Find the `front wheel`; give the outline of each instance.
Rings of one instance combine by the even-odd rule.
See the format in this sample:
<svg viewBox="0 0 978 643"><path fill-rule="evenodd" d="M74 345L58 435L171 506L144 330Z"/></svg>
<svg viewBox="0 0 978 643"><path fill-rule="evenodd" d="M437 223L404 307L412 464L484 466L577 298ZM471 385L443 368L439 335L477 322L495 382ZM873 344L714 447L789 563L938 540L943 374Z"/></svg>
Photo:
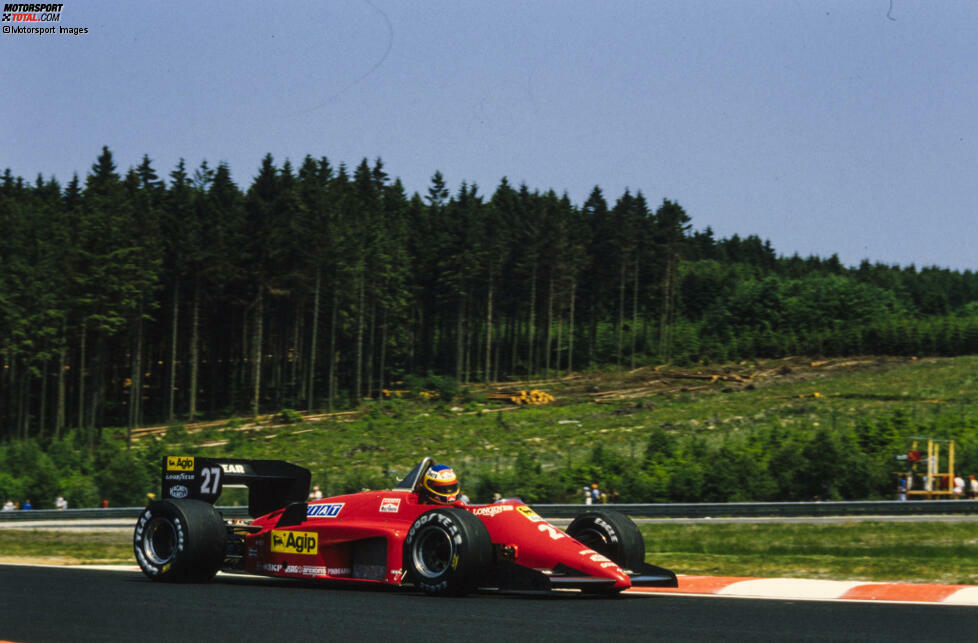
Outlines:
<svg viewBox="0 0 978 643"><path fill-rule="evenodd" d="M461 596L475 589L490 571L493 554L491 541L487 529L481 520L464 510L456 508L433 509L419 516L412 525L405 540L404 556L408 579L429 595Z"/></svg>
<svg viewBox="0 0 978 643"><path fill-rule="evenodd" d="M644 540L638 528L632 520L623 514L612 511L596 511L582 514L573 520L566 530L567 534L593 550L607 557L626 570L639 570L644 563L645 555Z"/></svg>
<svg viewBox="0 0 978 643"><path fill-rule="evenodd" d="M134 531L134 553L142 571L153 580L169 582L202 582L211 579L223 563L227 531L222 518L213 506L200 500L184 499L156 501L147 506L140 515Z"/></svg>

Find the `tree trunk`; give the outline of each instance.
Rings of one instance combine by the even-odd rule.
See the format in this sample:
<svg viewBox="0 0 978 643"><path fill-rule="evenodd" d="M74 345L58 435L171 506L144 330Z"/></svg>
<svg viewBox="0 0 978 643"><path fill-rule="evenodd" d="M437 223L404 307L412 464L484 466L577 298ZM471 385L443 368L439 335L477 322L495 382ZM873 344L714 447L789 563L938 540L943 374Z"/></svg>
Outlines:
<svg viewBox="0 0 978 643"><path fill-rule="evenodd" d="M378 392L377 396L380 400L383 396L382 391L385 387L386 351L388 326L387 325L387 312L385 307L382 312L380 345L379 350L378 387Z"/></svg>
<svg viewBox="0 0 978 643"><path fill-rule="evenodd" d="M179 282L175 282L173 290L172 299L171 334L171 338L169 368L167 423L173 423L175 416L175 401L177 358L178 331L179 309Z"/></svg>
<svg viewBox="0 0 978 643"><path fill-rule="evenodd" d="M85 379L86 357L86 345L87 331L84 321L82 325L80 343L80 353L78 373L79 382L78 383L78 419L77 428L82 430L85 426Z"/></svg>
<svg viewBox="0 0 978 643"><path fill-rule="evenodd" d="M534 262L531 272L531 284L530 305L528 329L527 333L529 346L528 351L528 355L527 376L529 377L534 371L534 356L535 330L536 318L535 314L536 302L536 284L537 266Z"/></svg>
<svg viewBox="0 0 978 643"><path fill-rule="evenodd" d="M636 336L638 329L638 294L639 272L639 261L636 256L633 286L633 309L631 333L631 369L636 369Z"/></svg>
<svg viewBox="0 0 978 643"><path fill-rule="evenodd" d="M490 380L491 375L492 335L493 313L493 285L491 281L488 288L487 301L486 330L485 363L484 380L487 385Z"/></svg>
<svg viewBox="0 0 978 643"><path fill-rule="evenodd" d="M254 418L259 415L260 403L262 353L263 329L263 289L260 285L254 308L254 320L252 342L252 390L251 413Z"/></svg>
<svg viewBox="0 0 978 643"><path fill-rule="evenodd" d="M355 368L355 381L353 389L354 397L354 403L359 405L362 398L363 368L363 356L364 352L363 343L365 328L365 314L364 310L365 298L365 279L362 273L359 277L358 298L357 335L355 357L356 361Z"/></svg>
<svg viewBox="0 0 978 643"><path fill-rule="evenodd" d="M335 372L337 360L336 353L336 327L338 316L337 312L338 302L337 291L334 284L332 295L329 352L328 387L328 409L331 413L334 408L334 404L336 376Z"/></svg>
<svg viewBox="0 0 978 643"><path fill-rule="evenodd" d="M465 305L465 297L460 292L458 302L456 332L456 348L455 353L456 357L455 372L456 379L461 382L463 380L464 344L464 327Z"/></svg>
<svg viewBox="0 0 978 643"><path fill-rule="evenodd" d="M321 277L321 268L317 266L316 272L313 301L312 324L309 355L307 371L306 398L306 406L307 410L311 410L314 406L315 367L317 354L317 345L320 305Z"/></svg>
<svg viewBox="0 0 978 643"><path fill-rule="evenodd" d="M364 361L365 365L365 384L364 397L369 398L374 397L373 393L376 339L376 298L372 298L369 319L369 328L367 342L366 356Z"/></svg>
<svg viewBox="0 0 978 643"><path fill-rule="evenodd" d="M576 291L576 278L571 282L571 291L569 317L568 342L568 357L567 368L569 374L573 371L574 343L574 329L575 313Z"/></svg>
<svg viewBox="0 0 978 643"><path fill-rule="evenodd" d="M622 365L622 350L624 314L625 272L625 262L623 258L620 263L619 294L618 319L617 322L617 339L616 362L619 371Z"/></svg>
<svg viewBox="0 0 978 643"><path fill-rule="evenodd" d="M667 254L666 267L663 283L663 310L660 318L659 341L659 355L661 361L668 362L671 358L671 344L672 340L671 333L673 293L674 285L674 259L671 252Z"/></svg>
<svg viewBox="0 0 978 643"><path fill-rule="evenodd" d="M189 404L188 415L188 421L193 422L197 414L197 400L199 361L199 293L200 289L199 280L195 278L192 317L192 322L190 346ZM211 390L210 394L212 398L216 395L216 390Z"/></svg>
<svg viewBox="0 0 978 643"><path fill-rule="evenodd" d="M65 378L67 354L66 319L63 317L61 334L62 344L59 353L59 362L57 392L57 405L54 436L56 438L60 437L61 433L66 427L66 378Z"/></svg>
<svg viewBox="0 0 978 643"><path fill-rule="evenodd" d="M136 336L132 353L129 404L129 415L126 434L126 442L127 450L131 445L131 435L132 429L139 421L139 408L142 397L142 368L143 334L142 305L139 305L139 316L136 323Z"/></svg>
<svg viewBox="0 0 978 643"><path fill-rule="evenodd" d="M49 360L45 359L42 363L41 385L38 430L38 437L43 437L46 428L47 414L47 384L48 378Z"/></svg>
<svg viewBox="0 0 978 643"><path fill-rule="evenodd" d="M544 372L546 377L550 377L550 363L552 343L553 309L554 287L554 280L552 272L548 280L547 318L547 328L545 337L544 364Z"/></svg>

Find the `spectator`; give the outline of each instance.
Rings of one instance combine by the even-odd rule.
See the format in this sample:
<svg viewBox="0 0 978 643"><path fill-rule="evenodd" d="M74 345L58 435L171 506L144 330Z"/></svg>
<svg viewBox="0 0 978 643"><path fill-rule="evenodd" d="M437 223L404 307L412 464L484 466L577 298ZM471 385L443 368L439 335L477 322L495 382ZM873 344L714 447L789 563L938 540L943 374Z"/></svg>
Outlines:
<svg viewBox="0 0 978 643"><path fill-rule="evenodd" d="M500 493L499 492L495 492L492 497L492 502L494 503L498 502L503 499L502 498Z"/></svg>
<svg viewBox="0 0 978 643"><path fill-rule="evenodd" d="M314 486L312 491L309 496L310 500L317 500L322 499L323 495L319 487L318 486Z"/></svg>
<svg viewBox="0 0 978 643"><path fill-rule="evenodd" d="M969 475L969 498L975 500L973 499L978 499L978 480L975 475Z"/></svg>
<svg viewBox="0 0 978 643"><path fill-rule="evenodd" d="M13 511L14 509L14 504L12 500L8 498L6 502L4 504L2 508L2 511Z"/></svg>
<svg viewBox="0 0 978 643"><path fill-rule="evenodd" d="M107 508L108 508L109 503L107 499L103 499L101 502L100 507L104 509Z"/></svg>
<svg viewBox="0 0 978 643"><path fill-rule="evenodd" d="M954 479L954 483L953 492L954 499L962 499L964 496L964 488L965 484L963 479L960 475L956 475Z"/></svg>
<svg viewBox="0 0 978 643"><path fill-rule="evenodd" d="M26 499L23 504L22 506L22 510L28 510L32 509L32 505L30 499Z"/></svg>
<svg viewBox="0 0 978 643"><path fill-rule="evenodd" d="M907 501L907 483L906 478L900 477L898 480L898 486L897 493L899 501Z"/></svg>
<svg viewBox="0 0 978 643"><path fill-rule="evenodd" d="M64 510L68 508L68 502L64 499L62 495L59 494L55 501L55 508L59 510Z"/></svg>
<svg viewBox="0 0 978 643"><path fill-rule="evenodd" d="M595 504L601 502L601 497L602 495L596 483L591 484L592 490L591 488L592 503Z"/></svg>
<svg viewBox="0 0 978 643"><path fill-rule="evenodd" d="M587 486L583 487L584 497L584 501L586 505L591 505L593 501L593 497L591 492L591 488Z"/></svg>

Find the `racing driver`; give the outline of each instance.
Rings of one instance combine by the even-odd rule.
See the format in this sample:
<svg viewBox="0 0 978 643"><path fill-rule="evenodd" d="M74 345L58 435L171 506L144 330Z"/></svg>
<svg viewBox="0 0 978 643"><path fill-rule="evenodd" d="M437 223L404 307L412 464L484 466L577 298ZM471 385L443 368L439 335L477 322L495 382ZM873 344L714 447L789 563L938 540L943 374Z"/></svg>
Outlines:
<svg viewBox="0 0 978 643"><path fill-rule="evenodd" d="M459 497L459 481L453 469L447 465L439 464L434 464L426 472L422 482L422 488L419 493L419 502L443 505L454 505Z"/></svg>

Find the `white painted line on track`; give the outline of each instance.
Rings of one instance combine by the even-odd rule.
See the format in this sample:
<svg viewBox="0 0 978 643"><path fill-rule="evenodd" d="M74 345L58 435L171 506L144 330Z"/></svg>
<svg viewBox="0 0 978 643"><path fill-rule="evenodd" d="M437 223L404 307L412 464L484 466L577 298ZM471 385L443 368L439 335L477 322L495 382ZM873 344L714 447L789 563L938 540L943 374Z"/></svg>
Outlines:
<svg viewBox="0 0 978 643"><path fill-rule="evenodd" d="M778 579L755 579L736 582L716 592L719 595L736 595L749 597L787 599L794 598L819 599L838 598L855 587L868 584L864 582L804 579Z"/></svg>

